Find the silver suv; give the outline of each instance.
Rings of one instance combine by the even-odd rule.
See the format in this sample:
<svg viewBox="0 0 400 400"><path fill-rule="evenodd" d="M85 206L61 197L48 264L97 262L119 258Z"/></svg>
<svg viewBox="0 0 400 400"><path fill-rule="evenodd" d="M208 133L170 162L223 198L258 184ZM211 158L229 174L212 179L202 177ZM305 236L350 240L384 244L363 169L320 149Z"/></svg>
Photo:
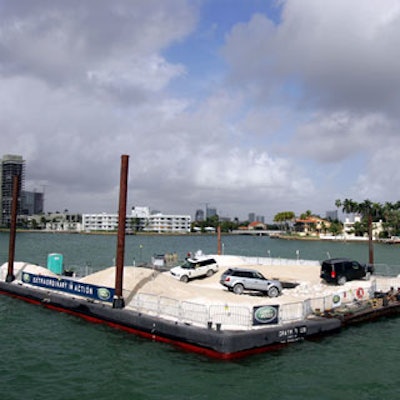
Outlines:
<svg viewBox="0 0 400 400"><path fill-rule="evenodd" d="M228 290L232 291L236 294L242 294L246 290L251 290L263 292L270 297L276 297L280 295L282 291L282 284L276 280L270 280L266 278L257 270L238 268L230 268L221 275L220 284L228 288Z"/></svg>

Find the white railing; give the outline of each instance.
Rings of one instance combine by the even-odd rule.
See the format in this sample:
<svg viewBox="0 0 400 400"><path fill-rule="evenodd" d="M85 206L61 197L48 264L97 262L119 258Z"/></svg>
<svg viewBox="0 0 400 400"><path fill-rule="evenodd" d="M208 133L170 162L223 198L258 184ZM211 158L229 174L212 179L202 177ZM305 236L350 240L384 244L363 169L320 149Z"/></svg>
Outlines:
<svg viewBox="0 0 400 400"><path fill-rule="evenodd" d="M276 257L255 257L239 256L243 264L254 265L313 265L320 266L320 262L317 260L295 259L291 259Z"/></svg>
<svg viewBox="0 0 400 400"><path fill-rule="evenodd" d="M170 318L183 323L190 323L204 327L211 326L217 326L230 329L253 329L253 308L249 306L226 305L208 305L174 299L169 297L140 293L129 302L127 308L159 317ZM297 302L279 305L279 325L295 321L301 321L311 314L334 309L341 306L353 304L357 301L369 300L374 297L375 292L388 292L392 287L397 290L400 286L400 277L381 277L372 281L368 287L360 287L356 289L341 287L334 293L328 295L311 298Z"/></svg>
<svg viewBox="0 0 400 400"><path fill-rule="evenodd" d="M221 324L224 328L229 327L240 326L246 328L250 328L252 324L252 311L249 307L241 306L217 305L209 306L209 322L212 324Z"/></svg>
<svg viewBox="0 0 400 400"><path fill-rule="evenodd" d="M184 323L191 323L205 327L210 324L214 326L218 325L232 328L251 329L253 320L253 308L248 306L226 305L207 305L185 301L180 301L169 297L140 293L131 300L127 308L143 313L160 317L171 318ZM285 323L306 318L304 302L295 302L297 303L284 304L279 306L279 323Z"/></svg>

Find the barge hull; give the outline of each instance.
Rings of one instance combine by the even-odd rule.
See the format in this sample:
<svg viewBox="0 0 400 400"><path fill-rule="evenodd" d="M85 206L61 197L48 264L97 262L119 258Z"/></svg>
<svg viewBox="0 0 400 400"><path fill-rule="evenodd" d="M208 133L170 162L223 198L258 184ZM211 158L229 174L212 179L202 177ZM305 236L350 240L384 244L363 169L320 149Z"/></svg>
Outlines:
<svg viewBox="0 0 400 400"><path fill-rule="evenodd" d="M125 309L115 309L108 305L71 297L48 291L28 287L13 283L0 282L0 293L57 311L80 317L92 323L101 323L136 335L151 340L170 344L188 351L219 359L234 359L254 354L278 349L290 343L301 341L308 338L322 336L340 330L342 323L338 318L318 318L294 322L289 324L273 326L244 331L206 328L197 327L189 324L175 322L154 316L146 315L136 311Z"/></svg>

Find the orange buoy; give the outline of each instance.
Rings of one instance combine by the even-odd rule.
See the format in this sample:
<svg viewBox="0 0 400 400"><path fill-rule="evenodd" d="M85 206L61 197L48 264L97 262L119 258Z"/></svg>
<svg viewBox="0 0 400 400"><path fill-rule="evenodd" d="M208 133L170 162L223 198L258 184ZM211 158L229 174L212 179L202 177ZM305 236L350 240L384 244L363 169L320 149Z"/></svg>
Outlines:
<svg viewBox="0 0 400 400"><path fill-rule="evenodd" d="M356 290L356 295L358 299L361 299L364 295L364 289L360 287Z"/></svg>

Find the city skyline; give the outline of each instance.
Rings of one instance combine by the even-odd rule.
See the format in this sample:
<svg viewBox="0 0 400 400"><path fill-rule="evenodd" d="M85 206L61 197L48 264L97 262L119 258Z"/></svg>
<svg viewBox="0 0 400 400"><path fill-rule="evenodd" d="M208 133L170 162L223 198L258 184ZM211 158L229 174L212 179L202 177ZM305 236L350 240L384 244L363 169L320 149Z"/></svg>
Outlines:
<svg viewBox="0 0 400 400"><path fill-rule="evenodd" d="M399 133L400 81L397 52L400 29L400 2L393 0L325 0L236 0L199 0L77 1L67 2L0 0L0 125L4 154L23 154L26 164L25 189L45 191L46 210L69 210L76 213L115 212L118 208L118 191L121 154L130 154L128 205L144 205L173 214L191 214L207 203L218 209L220 215L245 220L250 212L270 220L280 211L291 210L298 215L309 209L320 216L335 208L334 200L347 198L379 202L398 201L400 141Z"/></svg>

